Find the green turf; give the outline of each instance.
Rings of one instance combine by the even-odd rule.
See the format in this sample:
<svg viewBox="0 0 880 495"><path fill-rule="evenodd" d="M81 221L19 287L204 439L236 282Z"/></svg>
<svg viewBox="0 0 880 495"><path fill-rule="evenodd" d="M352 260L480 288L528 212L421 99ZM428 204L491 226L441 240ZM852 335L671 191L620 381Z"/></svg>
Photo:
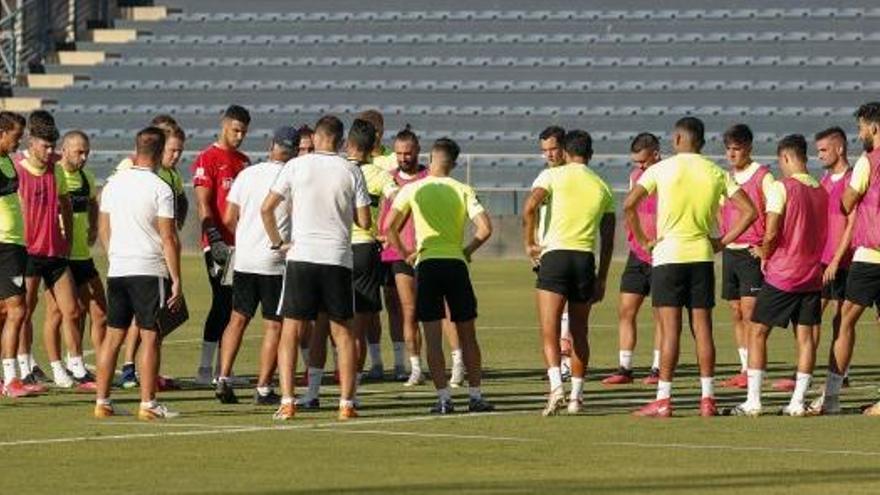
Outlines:
<svg viewBox="0 0 880 495"><path fill-rule="evenodd" d="M163 400L183 415L167 424L143 424L128 416L104 423L91 418L92 396L55 392L43 398L0 402L0 451L3 455L1 493L600 493L876 493L880 487L880 433L876 419L857 416L794 419L777 417L700 419L693 414L698 393L691 338L684 339L681 375L676 383L677 417L670 420L642 420L628 416L631 409L653 396L653 389L642 385L604 390L597 380L616 365L616 265L607 300L593 313L593 355L584 416L540 418L545 393L533 299L533 277L524 262L477 260L472 269L480 304L479 332L486 369L484 391L498 407L499 415L435 417L425 414L434 399L429 385L408 391L396 383L365 384L361 420L338 424L333 406L335 386L324 386L325 411L300 413L295 420L277 428L271 419L272 408L256 408L249 403L250 390L238 390L242 405L219 405L209 390L189 389L162 395ZM194 319L165 343L163 372L189 381L199 357L200 324L207 305L207 285L198 258L186 259L185 287ZM870 358L879 341L874 323L866 320L860 330L852 387L844 396L850 410L876 396L877 367ZM719 378L732 374L735 358L726 308L716 310ZM789 331L777 331L770 340L771 379L789 373L794 345ZM236 367L239 374L254 374L259 330L251 328ZM650 359L650 338L646 331L635 355L640 374ZM719 390L722 405L730 406L742 400L745 392ZM122 406L134 411L137 394L116 392L115 397ZM769 394L768 405L776 408L788 400L784 394ZM389 367L393 356L385 341L385 362ZM465 391L455 393L460 407L464 405ZM819 355L827 355L827 334ZM642 320L647 331L650 320L646 311Z"/></svg>

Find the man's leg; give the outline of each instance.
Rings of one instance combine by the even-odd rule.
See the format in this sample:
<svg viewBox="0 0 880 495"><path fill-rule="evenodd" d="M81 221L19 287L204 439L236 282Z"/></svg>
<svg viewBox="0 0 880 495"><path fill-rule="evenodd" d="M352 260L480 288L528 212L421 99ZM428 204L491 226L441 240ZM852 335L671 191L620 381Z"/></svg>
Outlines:
<svg viewBox="0 0 880 495"><path fill-rule="evenodd" d="M124 351L124 360L121 379L122 386L127 389L136 387L138 384L135 365L139 343L140 333L136 325L132 324L125 332Z"/></svg>
<svg viewBox="0 0 880 495"><path fill-rule="evenodd" d="M421 358L422 339L416 312L416 290L415 277L402 273L395 274L396 292L399 298L403 331L410 364L410 375L405 385L412 386L421 384L424 380L422 373Z"/></svg>
<svg viewBox="0 0 880 495"><path fill-rule="evenodd" d="M20 329L26 316L25 300L23 295L16 295L6 298L3 302L3 308L5 315L2 328L2 334L0 334L0 357L2 357L3 381L4 387L7 387L7 394L11 393L8 388L13 381L17 379L16 360L16 355L18 347L18 341Z"/></svg>
<svg viewBox="0 0 880 495"><path fill-rule="evenodd" d="M654 320L653 351L653 356L650 375L645 380L645 384L655 384L659 378L660 358L660 350L663 338L662 332L662 328L658 312L656 308L652 308L652 313Z"/></svg>
<svg viewBox="0 0 880 495"><path fill-rule="evenodd" d="M840 328L832 342L831 353L829 358L828 373L825 386L823 412L830 413L839 413L839 396L845 373L850 363L855 343L855 327L866 307L849 300L843 302Z"/></svg>
<svg viewBox="0 0 880 495"><path fill-rule="evenodd" d="M107 302L103 284L99 276L95 276L79 288L79 296L82 306L88 311L90 322L90 336L93 347L96 351L99 349L106 333L107 323Z"/></svg>
<svg viewBox="0 0 880 495"><path fill-rule="evenodd" d="M796 328L796 337L798 345L798 361L795 388L786 412L791 415L801 415L805 414L805 395L810 385L815 365L816 355L816 349L813 338L813 329L816 325L798 325Z"/></svg>
<svg viewBox="0 0 880 495"><path fill-rule="evenodd" d="M383 290L386 311L389 325L389 334L391 338L394 361L394 381L403 381L407 379L405 361L406 341L404 336L403 319L401 305L397 290L394 285L384 285Z"/></svg>
<svg viewBox="0 0 880 495"><path fill-rule="evenodd" d="M311 326L309 349L310 354L307 375L308 391L306 395L297 401L297 405L307 409L317 409L320 404L320 390L323 378L327 352L327 342L330 331L329 326L329 320L326 313L319 313L317 318L313 323L307 326Z"/></svg>
<svg viewBox="0 0 880 495"><path fill-rule="evenodd" d="M379 312L374 312L370 314L370 321L366 328L366 335L367 347L370 358L370 378L380 380L384 378L384 364L381 351L381 340L382 326Z"/></svg>
<svg viewBox="0 0 880 495"><path fill-rule="evenodd" d="M141 408L146 408L153 407L156 396L158 378L160 355L160 339L157 331L140 329L140 358L138 363L138 367L140 371L140 390Z"/></svg>
<svg viewBox="0 0 880 495"><path fill-rule="evenodd" d="M203 338L200 363L195 382L200 385L210 385L213 378L215 355L223 332L228 324L231 313L232 301L232 288L221 285L221 275L213 272L214 259L210 256L210 252L205 252L205 259L211 291L211 305L203 327Z"/></svg>
<svg viewBox="0 0 880 495"><path fill-rule="evenodd" d="M357 369L357 364L356 347L354 333L352 328L353 324L351 320L338 320L330 317L330 332L336 345L338 356L338 360L337 364L339 369L340 383L340 406L343 407L353 406L353 402L356 390L355 387L355 381Z"/></svg>
<svg viewBox="0 0 880 495"><path fill-rule="evenodd" d="M85 368L82 356L82 342L83 336L81 332L80 319L81 315L80 306L72 275L69 268L65 268L64 272L59 279L55 281L49 291L54 298L62 317L62 332L68 352L67 368L78 382L91 382L92 380Z"/></svg>
<svg viewBox="0 0 880 495"><path fill-rule="evenodd" d="M772 328L767 325L762 323L754 323L750 334L748 352L748 364L747 375L748 379L747 398L746 402L736 407L742 414L749 415L760 415L762 408L762 402L761 398L764 375L766 371L767 355L766 341Z"/></svg>
<svg viewBox="0 0 880 495"><path fill-rule="evenodd" d="M728 300L731 311L731 322L734 332L734 337L740 364L740 376L735 376L729 379L725 382L725 386L735 387L739 387L742 381L741 376L744 376L748 368L748 352L749 340L748 323L743 314L743 308L742 299Z"/></svg>
<svg viewBox="0 0 880 495"><path fill-rule="evenodd" d="M221 364L218 379L228 380L230 375L242 341L243 334L249 323L251 318L247 315L240 313L239 311L233 310L227 326L223 333L220 346Z"/></svg>
<svg viewBox="0 0 880 495"><path fill-rule="evenodd" d="M569 300L567 308L571 325L572 351L571 364L571 388L569 409L570 413L579 412L583 400L583 389L590 356L588 321L591 308L589 303L575 302Z"/></svg>
<svg viewBox="0 0 880 495"><path fill-rule="evenodd" d="M616 373L604 379L602 383L608 385L626 384L633 382L632 358L637 342L637 318L638 312L644 300L644 295L622 292L619 298L618 314L619 348L619 369Z"/></svg>
<svg viewBox="0 0 880 495"><path fill-rule="evenodd" d="M37 305L39 286L42 279L38 276L29 276L25 278L25 284L26 292L25 296L26 306L26 315L25 320L21 327L18 342L18 362L21 374L26 381L33 381L34 378L45 378L35 376L43 372L34 373L34 376L30 376L34 367L37 367L32 351L33 331L33 314Z"/></svg>
<svg viewBox="0 0 880 495"><path fill-rule="evenodd" d="M101 417L113 415L112 407L110 407L110 393L119 350L125 337L126 329L114 328L112 326L108 328L107 336L103 341L101 346L96 355L97 367L96 404L95 415Z"/></svg>
<svg viewBox="0 0 880 495"><path fill-rule="evenodd" d="M448 382L446 374L445 358L443 350L443 320L435 320L433 321L423 321L422 325L424 332L427 361L432 380L440 398L440 402L447 401L451 401L451 395L448 388Z"/></svg>
<svg viewBox="0 0 880 495"><path fill-rule="evenodd" d="M291 419L295 411L294 405L295 374L299 340L302 329L307 323L305 320L284 318L279 341L277 358L280 386L282 392L281 407L275 415L275 419Z"/></svg>
<svg viewBox="0 0 880 495"><path fill-rule="evenodd" d="M271 388L272 378L276 367L282 324L280 321L274 321L264 317L263 324L263 331L264 333L261 347L258 378L257 385L257 393L262 397L268 396L272 392Z"/></svg>
<svg viewBox="0 0 880 495"><path fill-rule="evenodd" d="M372 324L372 313L357 312L354 316L352 323L354 348L355 348L355 375L353 400L357 402L357 389L360 385L363 378L363 371L366 359L368 343L367 338L367 334ZM331 319L331 334L332 332L333 323Z"/></svg>
<svg viewBox="0 0 880 495"><path fill-rule="evenodd" d="M451 374L448 385L454 388L460 387L464 380L464 374L465 368L459 336L454 323L449 319L449 313L447 307L447 315L442 322L442 331L450 349L450 356L452 360L451 370Z"/></svg>
<svg viewBox="0 0 880 495"><path fill-rule="evenodd" d="M550 392L550 399L545 413L555 413L564 401L564 393L561 370L561 353L559 344L560 332L560 321L563 309L566 303L566 299L563 295L543 289L536 289L536 295L539 323L541 333L542 351L549 380Z"/></svg>
<svg viewBox="0 0 880 495"><path fill-rule="evenodd" d="M59 378L59 372L63 377L60 382L65 383L69 382L65 368L62 362L60 328L62 324L62 318L61 313L51 292L47 291L44 294L44 307L45 305L43 328L43 336L44 344L49 362L55 376L55 381L60 387ZM70 387L70 382L66 385Z"/></svg>

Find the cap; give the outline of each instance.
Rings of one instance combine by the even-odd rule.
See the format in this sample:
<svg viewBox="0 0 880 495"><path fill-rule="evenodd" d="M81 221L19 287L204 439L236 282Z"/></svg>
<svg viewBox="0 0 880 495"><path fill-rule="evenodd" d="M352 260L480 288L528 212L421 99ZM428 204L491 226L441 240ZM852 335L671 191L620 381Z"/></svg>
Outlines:
<svg viewBox="0 0 880 495"><path fill-rule="evenodd" d="M297 149L299 146L300 136L298 131L293 126L283 126L276 128L273 134L273 143L277 144L283 147L293 150Z"/></svg>

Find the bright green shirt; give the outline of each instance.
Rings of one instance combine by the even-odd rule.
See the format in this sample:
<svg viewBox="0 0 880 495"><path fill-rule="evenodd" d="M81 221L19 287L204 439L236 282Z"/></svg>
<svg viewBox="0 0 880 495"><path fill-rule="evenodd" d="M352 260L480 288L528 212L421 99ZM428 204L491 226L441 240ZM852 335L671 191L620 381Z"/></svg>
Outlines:
<svg viewBox="0 0 880 495"><path fill-rule="evenodd" d="M598 175L583 164L571 163L565 165L544 169L533 182L532 189L539 188L547 192L547 205L542 224L541 239L542 253L558 250L568 250L594 252L602 217L607 213L614 213L615 209L614 197L610 188Z"/></svg>
<svg viewBox="0 0 880 495"><path fill-rule="evenodd" d="M388 172L394 171L398 167L396 155L393 150L385 147L386 146L381 146L379 155L372 157L372 163L376 164Z"/></svg>
<svg viewBox="0 0 880 495"><path fill-rule="evenodd" d="M19 196L16 191L12 193L0 196L0 242L20 245L25 246L24 229L24 222L20 200ZM0 171L5 179L14 179L17 175L13 163L9 156L0 156Z"/></svg>
<svg viewBox="0 0 880 495"><path fill-rule="evenodd" d="M376 240L378 229L377 223L379 207L382 200L391 196L396 189L396 184L392 176L374 161L374 162L361 165L360 168L364 176L368 194L369 194L371 201L370 209L372 221L370 230L365 230L354 224L352 228L352 243L356 244L372 242Z"/></svg>
<svg viewBox="0 0 880 495"><path fill-rule="evenodd" d="M175 168L166 168L160 166L156 172L159 177L171 187L176 197L184 193L184 186L182 177L179 171Z"/></svg>
<svg viewBox="0 0 880 495"><path fill-rule="evenodd" d="M408 184L398 191L392 206L394 210L403 215L411 213L414 223L418 256L418 262L430 259L456 259L465 260L462 245L466 221L474 218L485 211L472 188L450 177L441 177L429 176L424 179Z"/></svg>
<svg viewBox="0 0 880 495"><path fill-rule="evenodd" d="M88 233L90 228L89 213L88 211L73 212L73 227L71 248L69 260L86 260L91 259L91 254L88 242ZM73 200L72 196L83 187L82 177L79 171L68 172L59 162L56 166L56 170L61 170L67 185L68 192ZM88 186L88 196L90 200L94 201L97 196L94 173L84 168L82 171L86 179Z"/></svg>

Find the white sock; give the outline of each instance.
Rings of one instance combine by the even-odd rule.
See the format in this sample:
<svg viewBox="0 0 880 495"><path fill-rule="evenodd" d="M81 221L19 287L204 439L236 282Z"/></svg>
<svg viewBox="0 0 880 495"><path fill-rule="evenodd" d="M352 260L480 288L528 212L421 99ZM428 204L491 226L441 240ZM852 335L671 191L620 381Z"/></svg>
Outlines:
<svg viewBox="0 0 880 495"><path fill-rule="evenodd" d="M628 370L632 370L632 361L633 351L629 350L619 350L619 364L621 368Z"/></svg>
<svg viewBox="0 0 880 495"><path fill-rule="evenodd" d="M463 366L463 355L461 349L456 349L451 351L452 365L456 367Z"/></svg>
<svg viewBox="0 0 880 495"><path fill-rule="evenodd" d="M656 400L671 399L671 393L672 383L667 381L659 380L657 390Z"/></svg>
<svg viewBox="0 0 880 495"><path fill-rule="evenodd" d="M229 377L227 376L222 376L222 375L217 377L218 382L227 382L229 381Z"/></svg>
<svg viewBox="0 0 880 495"><path fill-rule="evenodd" d="M804 373L798 372L797 371L795 388L792 395L789 406L792 408L797 407L803 407L805 395L810 385L810 383L813 375Z"/></svg>
<svg viewBox="0 0 880 495"><path fill-rule="evenodd" d="M394 362L394 368L403 368L405 361L405 342L396 342L396 341L392 343Z"/></svg>
<svg viewBox="0 0 880 495"><path fill-rule="evenodd" d="M143 400L140 404L140 408L143 409L150 409L156 407L157 405L155 400L144 402Z"/></svg>
<svg viewBox="0 0 880 495"><path fill-rule="evenodd" d="M319 397L321 382L323 378L324 368L308 367L308 397L313 399Z"/></svg>
<svg viewBox="0 0 880 495"><path fill-rule="evenodd" d="M383 365L381 350L381 345L378 343L368 343L368 350L370 358L371 363L373 367L382 367Z"/></svg>
<svg viewBox="0 0 880 495"><path fill-rule="evenodd" d="M85 376L87 372L84 365L82 356L68 356L67 367L73 374L77 378L81 378Z"/></svg>
<svg viewBox="0 0 880 495"><path fill-rule="evenodd" d="M16 377L16 358L2 358L3 378L3 382L4 386L8 386Z"/></svg>
<svg viewBox="0 0 880 495"><path fill-rule="evenodd" d="M571 340L571 334L570 330L568 312L564 311L561 317L560 323L561 329L560 338Z"/></svg>
<svg viewBox="0 0 880 495"><path fill-rule="evenodd" d="M658 369L659 371L660 365L660 351L656 349L653 352L652 370L653 369Z"/></svg>
<svg viewBox="0 0 880 495"><path fill-rule="evenodd" d="M701 398L714 398L714 377L704 377L700 376L701 392Z"/></svg>
<svg viewBox="0 0 880 495"><path fill-rule="evenodd" d="M828 397L835 397L839 396L843 381L843 376L833 372L829 371L826 381L825 396Z"/></svg>
<svg viewBox="0 0 880 495"><path fill-rule="evenodd" d="M354 406L354 401L352 400L344 399L340 399L339 402L339 407L340 409L347 408L353 408Z"/></svg>
<svg viewBox="0 0 880 495"><path fill-rule="evenodd" d="M36 366L37 368L37 363L32 352L27 354L28 361L30 369L33 370Z"/></svg>
<svg viewBox="0 0 880 495"><path fill-rule="evenodd" d="M550 388L551 394L562 390L562 378L561 371L560 367L550 367L547 371L548 376L550 384Z"/></svg>
<svg viewBox="0 0 880 495"><path fill-rule="evenodd" d="M451 400L451 396L449 388L447 387L448 388L438 389L437 392L438 398L442 401L447 401Z"/></svg>
<svg viewBox="0 0 880 495"><path fill-rule="evenodd" d="M56 379L60 376L67 376L67 371L62 362L63 361L54 361L49 364L53 372L53 374Z"/></svg>
<svg viewBox="0 0 880 495"><path fill-rule="evenodd" d="M409 359L410 362L411 372L415 374L416 373L421 374L421 366L420 357L418 356L411 356Z"/></svg>
<svg viewBox="0 0 880 495"><path fill-rule="evenodd" d="M748 386L747 393L747 403L753 406L761 407L761 391L763 382L764 370L756 369L747 369L747 382Z"/></svg>
<svg viewBox="0 0 880 495"><path fill-rule="evenodd" d="M18 364L20 371L22 377L25 377L32 373L32 368L30 364L30 361L27 354L21 354L17 356Z"/></svg>
<svg viewBox="0 0 880 495"><path fill-rule="evenodd" d="M213 342L203 341L202 343L200 363L200 368L212 368L215 353L218 347L218 342Z"/></svg>
<svg viewBox="0 0 880 495"><path fill-rule="evenodd" d="M737 349L741 365L741 370L744 371L748 369L748 349L746 348L740 347Z"/></svg>
<svg viewBox="0 0 880 495"><path fill-rule="evenodd" d="M294 398L292 397L288 397L284 396L286 397L282 397L281 401L281 405L292 405L294 402Z"/></svg>
<svg viewBox="0 0 880 495"><path fill-rule="evenodd" d="M257 392L259 395L264 397L270 394L272 389L268 386L260 386L256 387Z"/></svg>
<svg viewBox="0 0 880 495"><path fill-rule="evenodd" d="M478 400L482 399L481 387L469 387L469 398L472 400Z"/></svg>
<svg viewBox="0 0 880 495"><path fill-rule="evenodd" d="M301 350L301 355L304 368L308 369L309 367L309 348L307 347L303 347L299 350Z"/></svg>
<svg viewBox="0 0 880 495"><path fill-rule="evenodd" d="M97 399L96 400L96 405L103 406L111 405L111 402L109 398L99 398Z"/></svg>
<svg viewBox="0 0 880 495"><path fill-rule="evenodd" d="M577 400L582 400L584 383L584 378L574 377L574 375L571 379L571 383L570 400L574 401Z"/></svg>

